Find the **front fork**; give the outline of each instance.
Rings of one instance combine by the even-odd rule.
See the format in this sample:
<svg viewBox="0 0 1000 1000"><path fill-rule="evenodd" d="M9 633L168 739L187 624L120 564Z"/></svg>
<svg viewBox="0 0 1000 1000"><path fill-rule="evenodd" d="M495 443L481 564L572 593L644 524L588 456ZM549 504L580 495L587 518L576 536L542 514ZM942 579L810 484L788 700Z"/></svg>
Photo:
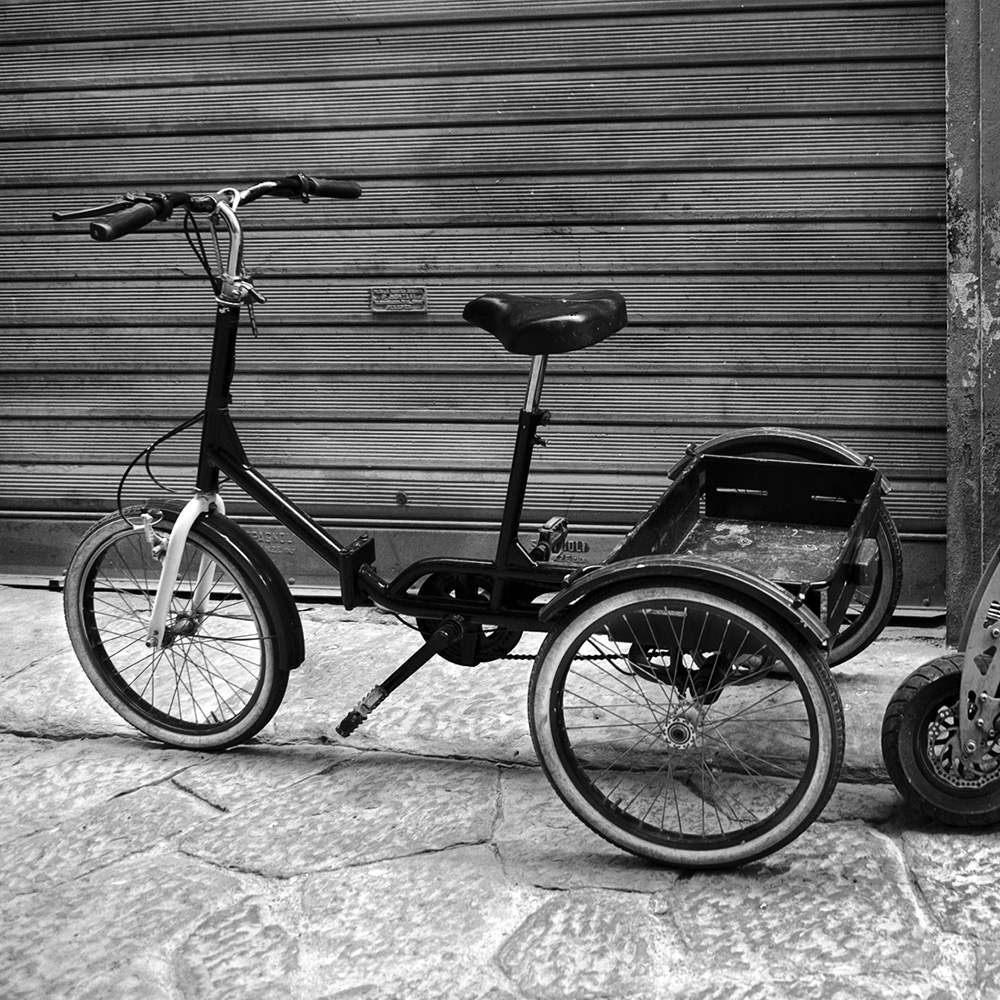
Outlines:
<svg viewBox="0 0 1000 1000"><path fill-rule="evenodd" d="M162 558L162 567L147 631L146 646L157 651L168 646L167 621L183 553L191 528L199 516L215 509L222 514L226 513L224 502L219 494L200 492L191 498L179 514L164 547L162 536L155 532L151 515L145 515L142 526L136 530L144 530L157 558ZM215 562L206 554L202 554L196 583L188 613L191 620L196 621L204 614L215 580Z"/></svg>
<svg viewBox="0 0 1000 1000"><path fill-rule="evenodd" d="M995 744L1000 728L1000 698L996 697L1000 682L1000 657L997 653L1000 642L1000 552L993 559L976 594L978 598L974 613L966 619L960 647L964 655L958 710L960 747L963 761L968 764L979 764L989 756L988 747Z"/></svg>

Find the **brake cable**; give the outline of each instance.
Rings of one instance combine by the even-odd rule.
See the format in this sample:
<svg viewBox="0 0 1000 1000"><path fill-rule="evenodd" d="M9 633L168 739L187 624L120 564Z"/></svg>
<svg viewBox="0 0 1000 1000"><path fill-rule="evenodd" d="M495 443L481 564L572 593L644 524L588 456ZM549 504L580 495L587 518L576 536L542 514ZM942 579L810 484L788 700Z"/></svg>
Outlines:
<svg viewBox="0 0 1000 1000"><path fill-rule="evenodd" d="M176 494L180 492L161 483L152 472L149 463L152 453L158 446L197 423L203 418L205 411L201 410L195 415L179 424L142 450L132 461L126 469L119 482L116 495L116 503L118 511L122 518L135 526L124 513L123 502L123 495L125 484L132 471L139 462L145 459L145 468L148 476L157 486L167 492Z"/></svg>
<svg viewBox="0 0 1000 1000"><path fill-rule="evenodd" d="M216 295L220 293L222 285L221 275L216 275L209 262L207 253L200 229L194 214L189 207L186 206L183 227L183 232L188 243L209 279ZM216 247L217 253L221 253L217 240L216 235Z"/></svg>

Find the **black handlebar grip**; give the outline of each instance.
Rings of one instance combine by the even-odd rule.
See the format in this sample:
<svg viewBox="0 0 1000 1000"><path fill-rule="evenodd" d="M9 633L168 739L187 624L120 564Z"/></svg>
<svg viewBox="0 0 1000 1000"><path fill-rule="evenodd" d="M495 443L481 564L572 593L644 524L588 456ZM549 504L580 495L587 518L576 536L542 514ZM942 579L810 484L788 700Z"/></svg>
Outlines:
<svg viewBox="0 0 1000 1000"><path fill-rule="evenodd" d="M145 203L139 203L110 217L104 222L92 222L90 226L90 234L92 239L100 241L109 241L137 231L159 217L159 212L155 206Z"/></svg>
<svg viewBox="0 0 1000 1000"><path fill-rule="evenodd" d="M359 184L351 180L316 178L305 176L303 180L305 193L316 196L346 199L355 199L361 196L362 190Z"/></svg>

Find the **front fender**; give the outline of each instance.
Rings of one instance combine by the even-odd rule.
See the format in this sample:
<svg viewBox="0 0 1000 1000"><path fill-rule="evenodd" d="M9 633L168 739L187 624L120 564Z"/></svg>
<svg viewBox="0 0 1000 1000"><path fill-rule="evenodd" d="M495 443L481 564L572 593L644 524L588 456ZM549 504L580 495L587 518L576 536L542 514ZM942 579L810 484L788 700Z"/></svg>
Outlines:
<svg viewBox="0 0 1000 1000"><path fill-rule="evenodd" d="M813 612L778 585L749 573L704 558L672 555L651 555L627 559L583 571L541 609L538 617L544 622L554 622L582 600L608 589L624 585L633 586L656 582L695 582L712 584L767 608L791 624L800 636L812 645L825 650L829 649L830 633Z"/></svg>
<svg viewBox="0 0 1000 1000"><path fill-rule="evenodd" d="M241 568L248 575L256 578L260 586L271 594L275 602L278 619L275 623L277 640L282 648L281 661L287 663L290 669L299 666L304 659L305 647L301 619L293 597L285 580L271 558L248 532L216 509L199 515L198 522ZM170 512L170 527L184 505L169 498L150 500L146 504L147 509L160 508Z"/></svg>
<svg viewBox="0 0 1000 1000"><path fill-rule="evenodd" d="M794 428L762 426L742 429L718 435L699 445L689 445L683 458L668 471L669 479L676 479L699 455L712 454L736 456L748 456L758 452L776 451L794 458L827 464L873 467L874 459L870 456L865 457L845 446L822 436ZM883 476L879 476L880 493L885 494L891 492L891 483Z"/></svg>
<svg viewBox="0 0 1000 1000"><path fill-rule="evenodd" d="M276 604L279 619L275 624L277 628L277 640L284 650L282 659L292 670L302 664L305 654L305 645L301 619L296 603L284 578L270 557L256 540L246 530L227 517L214 512L206 516L206 521L219 531L229 544L231 557L241 559L245 573L256 575L265 589L271 594Z"/></svg>

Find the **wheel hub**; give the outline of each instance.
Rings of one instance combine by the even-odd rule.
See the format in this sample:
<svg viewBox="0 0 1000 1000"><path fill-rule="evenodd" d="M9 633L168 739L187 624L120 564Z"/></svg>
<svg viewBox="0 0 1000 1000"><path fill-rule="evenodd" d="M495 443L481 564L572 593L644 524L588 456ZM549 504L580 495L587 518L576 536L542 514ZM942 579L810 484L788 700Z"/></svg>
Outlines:
<svg viewBox="0 0 1000 1000"><path fill-rule="evenodd" d="M166 648L173 644L176 639L192 637L199 631L202 616L186 614L181 614L166 626L162 644L162 648Z"/></svg>
<svg viewBox="0 0 1000 1000"><path fill-rule="evenodd" d="M697 725L699 712L693 708L683 712L676 712L666 717L660 725L661 733L664 740L671 748L680 750L689 748L694 744L698 733ZM690 717L694 715L694 720Z"/></svg>

